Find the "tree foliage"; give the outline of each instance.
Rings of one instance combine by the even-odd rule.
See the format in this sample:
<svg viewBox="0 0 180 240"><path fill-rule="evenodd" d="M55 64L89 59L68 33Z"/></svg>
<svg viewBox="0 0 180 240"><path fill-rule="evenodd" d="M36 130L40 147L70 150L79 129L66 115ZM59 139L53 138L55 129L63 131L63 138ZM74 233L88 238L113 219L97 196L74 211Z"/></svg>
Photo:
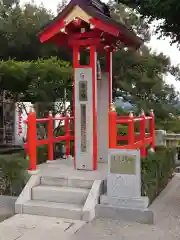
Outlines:
<svg viewBox="0 0 180 240"><path fill-rule="evenodd" d="M147 18L148 21L151 22L155 20L161 20L157 28L157 32L162 34L161 35L167 36L171 38L172 42L175 42L180 43L180 26L179 22L180 8L180 2L177 0L126 0L115 0L118 2L125 4L129 7L137 11L141 14L142 17Z"/></svg>
<svg viewBox="0 0 180 240"><path fill-rule="evenodd" d="M0 5L0 33L1 55L2 60L8 60L10 57L19 61L24 61L35 60L39 58L47 58L51 56L61 56L62 59L68 60L70 59L70 55L62 49L57 49L56 46L48 44L41 44L37 36L37 35L41 28L45 25L54 17L53 14L42 6L37 6L32 3L28 3L23 6L25 7L20 7L19 2L14 0L4 0L4 5Z"/></svg>
<svg viewBox="0 0 180 240"><path fill-rule="evenodd" d="M169 112L176 112L175 108L173 107L177 100L177 93L172 86L168 85L165 81L165 76L169 73L173 74L176 79L179 80L180 72L178 67L172 66L169 58L162 54L152 53L145 45L139 51L135 51L129 48L123 48L118 52L114 54L113 59L113 65L114 87L115 89L119 88L120 90L118 94L128 101L136 105L138 109L142 108L146 111L152 108L156 111L156 116L162 119L169 116ZM137 34L141 35L141 37L145 39L145 42L149 41L151 34L149 27L146 21L141 18L136 12L129 9L121 4L115 4L111 1L110 4L112 14L116 20L122 21L127 24L131 26Z"/></svg>
<svg viewBox="0 0 180 240"><path fill-rule="evenodd" d="M55 58L50 58L46 60L29 61L23 62L11 60L5 61L0 61L0 80L1 90L6 90L11 93L15 101L19 101L44 102L52 102L58 99L62 101L64 98L64 87L67 87L67 91L68 95L66 99L71 100L71 67L69 63Z"/></svg>
<svg viewBox="0 0 180 240"><path fill-rule="evenodd" d="M48 58L52 56L56 56L61 59L72 60L71 53L66 50L61 48L57 49L56 47L49 44L41 44L36 36L41 27L54 17L52 13L47 10L42 6L37 6L34 4L26 4L22 9L19 5L18 1L12 0L4 0L4 4L0 10L0 34L1 54L3 61L0 62L0 78L1 90L6 90L13 93L13 98L35 102L52 102L60 98L62 100L64 97L64 88L67 89L66 99L71 101L72 87L71 68L70 63L60 61L55 58ZM162 54L153 53L144 45L140 50L136 52L129 48L121 47L120 51L114 54L113 59L113 89L117 96L117 88L121 89L118 93L126 100L137 106L138 109L142 108L148 111L151 108L155 109L156 115L161 119L168 118L170 110L175 115L174 103L175 105L178 96L173 87L166 84L164 79L167 74L173 74L178 81L180 77L179 67L171 65L170 59ZM151 32L147 21L143 18L135 11L120 4L116 4L111 1L109 3L111 10L112 17L118 21L122 21L129 26L148 43L151 37ZM67 2L65 1L57 7L61 10ZM39 58L47 59L41 60Z"/></svg>

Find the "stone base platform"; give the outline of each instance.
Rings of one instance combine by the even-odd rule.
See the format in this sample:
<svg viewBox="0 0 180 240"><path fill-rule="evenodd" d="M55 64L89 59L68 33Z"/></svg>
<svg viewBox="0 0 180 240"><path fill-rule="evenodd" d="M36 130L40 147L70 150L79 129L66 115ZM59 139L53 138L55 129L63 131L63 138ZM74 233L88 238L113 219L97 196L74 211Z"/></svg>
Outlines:
<svg viewBox="0 0 180 240"><path fill-rule="evenodd" d="M149 203L148 198L144 197L131 199L124 199L126 198L118 199L108 199L107 195L102 195L100 199L100 203L96 207L96 217L99 218L107 218L117 220L122 220L141 223L146 224L153 224L154 222L154 215L152 211L148 209L148 205Z"/></svg>
<svg viewBox="0 0 180 240"><path fill-rule="evenodd" d="M122 208L139 209L147 209L149 205L149 199L147 197L131 198L117 198L113 197L111 198L106 195L101 195L101 196L100 200L101 204L114 206L115 207Z"/></svg>

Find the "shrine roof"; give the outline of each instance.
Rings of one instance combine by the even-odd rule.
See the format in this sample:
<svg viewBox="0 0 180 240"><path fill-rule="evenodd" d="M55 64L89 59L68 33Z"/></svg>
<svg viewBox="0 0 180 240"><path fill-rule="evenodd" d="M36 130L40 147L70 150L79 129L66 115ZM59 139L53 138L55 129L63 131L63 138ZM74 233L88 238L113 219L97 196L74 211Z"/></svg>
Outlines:
<svg viewBox="0 0 180 240"><path fill-rule="evenodd" d="M97 19L104 23L105 24L110 25L118 29L122 35L123 34L127 39L129 39L132 41L135 48L139 48L143 43L143 40L137 36L136 35L132 29L122 22L117 22L111 18L109 6L99 0L71 0L70 2L52 21L42 28L38 35L42 35L44 31L48 29L58 21L62 20L72 11L75 6L78 6L84 11L92 17Z"/></svg>

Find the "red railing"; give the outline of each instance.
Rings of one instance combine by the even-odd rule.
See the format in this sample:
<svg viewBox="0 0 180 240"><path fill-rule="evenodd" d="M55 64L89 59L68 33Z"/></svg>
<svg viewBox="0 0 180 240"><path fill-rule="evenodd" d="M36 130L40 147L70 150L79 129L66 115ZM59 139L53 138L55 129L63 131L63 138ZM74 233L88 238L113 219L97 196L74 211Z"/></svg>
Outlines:
<svg viewBox="0 0 180 240"><path fill-rule="evenodd" d="M44 118L38 119L36 117L36 113L32 111L28 115L27 120L23 121L27 124L27 141L24 146L27 152L27 154L29 158L29 162L30 166L29 165L29 170L34 171L36 170L37 160L37 147L41 145L48 145L48 160L50 161L54 159L54 149L53 144L58 142L65 141L66 143L66 150L65 152L66 156L70 156L70 141L74 141L74 136L71 135L70 122L70 121L74 119L75 118L67 116L63 117L55 117L55 119L50 111L49 114L48 118ZM54 123L53 125L54 120L57 120L64 121L65 135L56 137L54 135ZM47 123L47 139L38 140L37 137L37 123Z"/></svg>
<svg viewBox="0 0 180 240"><path fill-rule="evenodd" d="M116 111L110 111L109 114L109 148L124 149L140 149L141 155L141 157L145 157L147 154L146 148L148 144L153 150L155 147L155 129L154 114L152 110L151 109L150 116L145 116L145 115L144 111L141 112L141 116L138 117L133 115L133 113L130 113L129 116L117 116L117 115ZM117 124L127 124L128 126L128 134L125 136L118 136L117 133ZM135 132L135 124L136 122L140 122L139 134L137 135ZM127 144L122 146L117 144L117 141L123 141L127 141ZM149 120L149 134L146 134L146 124Z"/></svg>
<svg viewBox="0 0 180 240"><path fill-rule="evenodd" d="M36 119L36 112L30 112L25 122L27 125L27 141L25 144L25 148L27 152L29 159L29 170L34 171L36 170L37 160L37 147L44 144L48 145L48 160L51 161L54 159L54 149L53 144L58 142L65 141L66 143L66 148L65 152L66 156L70 156L70 141L74 141L74 136L71 135L70 121L74 120L74 118L69 116L61 117L53 117L51 111L47 118ZM130 113L129 116L117 116L116 111L109 111L109 148L126 149L140 149L141 155L143 157L145 157L147 153L146 149L147 145L154 149L155 147L155 131L154 114L151 110L150 116L146 116L142 110L141 116L137 117ZM47 139L38 140L37 136L37 123L47 123ZM56 137L54 135L54 120L64 121L64 125L65 135ZM128 124L128 134L125 136L121 136L117 135L117 124ZM135 123L140 121L140 127L138 135L135 132ZM146 124L149 120L149 134L146 133ZM118 145L118 141L127 141L127 144L123 145Z"/></svg>

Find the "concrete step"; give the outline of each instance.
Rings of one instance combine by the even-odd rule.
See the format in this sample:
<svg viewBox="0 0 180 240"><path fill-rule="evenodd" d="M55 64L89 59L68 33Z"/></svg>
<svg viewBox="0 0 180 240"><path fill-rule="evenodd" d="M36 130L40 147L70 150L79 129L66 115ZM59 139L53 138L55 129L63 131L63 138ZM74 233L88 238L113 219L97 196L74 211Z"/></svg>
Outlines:
<svg viewBox="0 0 180 240"><path fill-rule="evenodd" d="M80 205L69 204L63 203L56 203L52 202L40 201L31 200L26 202L23 205L23 214L27 214L45 216L54 217L58 217L76 220L81 220L82 218L82 209Z"/></svg>
<svg viewBox="0 0 180 240"><path fill-rule="evenodd" d="M87 198L89 191L89 189L81 188L75 188L63 186L60 187L56 186L52 186L38 185L40 186L33 187L32 190L32 199L35 200L45 201L59 203L67 203L72 204L83 205L85 202Z"/></svg>
<svg viewBox="0 0 180 240"><path fill-rule="evenodd" d="M42 178L41 176L40 183L41 185L56 186L66 186L70 187L85 188L91 189L92 185L94 181L92 180L87 180L74 178L56 177L43 176Z"/></svg>

